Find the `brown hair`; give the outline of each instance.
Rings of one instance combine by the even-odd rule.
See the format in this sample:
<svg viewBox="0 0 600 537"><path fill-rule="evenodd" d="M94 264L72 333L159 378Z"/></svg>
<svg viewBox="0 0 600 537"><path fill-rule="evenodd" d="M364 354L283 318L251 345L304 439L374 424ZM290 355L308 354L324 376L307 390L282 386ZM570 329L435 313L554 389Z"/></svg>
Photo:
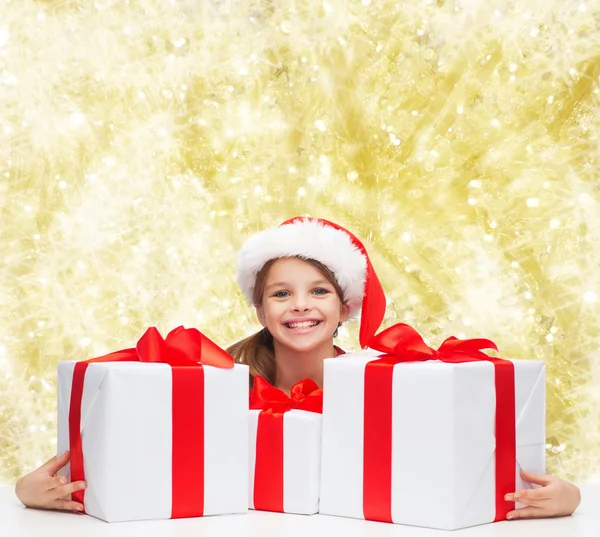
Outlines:
<svg viewBox="0 0 600 537"><path fill-rule="evenodd" d="M271 384L276 386L276 366L272 335L264 328L258 332L230 346L226 351L234 357L235 362L248 365L250 370L250 388L252 389L254 376L261 376ZM256 308L261 305L265 286L269 270L278 258L267 261L257 274L252 299L253 304ZM333 286L338 297L343 302L343 292L331 270L317 260L297 257L310 264L320 271Z"/></svg>

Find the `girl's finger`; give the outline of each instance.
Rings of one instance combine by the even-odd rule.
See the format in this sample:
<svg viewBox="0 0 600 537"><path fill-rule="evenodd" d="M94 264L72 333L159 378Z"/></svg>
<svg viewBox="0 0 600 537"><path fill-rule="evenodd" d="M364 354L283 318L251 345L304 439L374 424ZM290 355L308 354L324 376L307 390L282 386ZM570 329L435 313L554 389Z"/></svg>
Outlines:
<svg viewBox="0 0 600 537"><path fill-rule="evenodd" d="M548 492L548 487L540 487L540 488L525 490L517 491L514 495L515 501L518 501L522 503L526 503L530 500L545 500L550 499L551 495L549 490Z"/></svg>
<svg viewBox="0 0 600 537"><path fill-rule="evenodd" d="M537 496L527 495L523 494L524 491L518 491L517 493L509 494L505 494L505 500L509 502L518 502L524 505L530 506L543 507L548 502L550 498L538 498Z"/></svg>
<svg viewBox="0 0 600 537"><path fill-rule="evenodd" d="M52 489L52 494L55 499L59 499L71 494L78 490L82 490L86 488L85 482L81 481L70 483Z"/></svg>
<svg viewBox="0 0 600 537"><path fill-rule="evenodd" d="M50 478L49 477L48 486L48 490L57 488L68 483L68 479L66 477L62 476L55 476Z"/></svg>
<svg viewBox="0 0 600 537"><path fill-rule="evenodd" d="M534 505L540 507L550 499L548 498L532 498L529 496L525 496L521 493L517 492L513 494L508 494L503 498L508 502L518 502L524 505Z"/></svg>
<svg viewBox="0 0 600 537"><path fill-rule="evenodd" d="M541 485L548 485L552 481L552 477L547 475L541 474L537 474L528 472L522 469L520 473L521 477L527 482Z"/></svg>
<svg viewBox="0 0 600 537"><path fill-rule="evenodd" d="M80 512L83 511L84 507L81 503L68 500L57 499L49 503L47 507L50 509L54 509L74 511Z"/></svg>
<svg viewBox="0 0 600 537"><path fill-rule="evenodd" d="M521 505L528 506L542 508L547 507L550 500L546 499L528 499L524 498L518 500L518 503L523 504Z"/></svg>
<svg viewBox="0 0 600 537"><path fill-rule="evenodd" d="M54 457L46 462L41 468L42 469L49 474L53 476L62 468L66 465L69 460L69 451L67 451L58 457Z"/></svg>
<svg viewBox="0 0 600 537"><path fill-rule="evenodd" d="M58 458L57 456L53 456L53 457L49 459L41 465L38 469L39 470L47 470L50 466L55 464Z"/></svg>
<svg viewBox="0 0 600 537"><path fill-rule="evenodd" d="M545 517L545 510L538 507L531 506L518 509L512 511L507 514L507 519L512 520L528 518L540 518Z"/></svg>

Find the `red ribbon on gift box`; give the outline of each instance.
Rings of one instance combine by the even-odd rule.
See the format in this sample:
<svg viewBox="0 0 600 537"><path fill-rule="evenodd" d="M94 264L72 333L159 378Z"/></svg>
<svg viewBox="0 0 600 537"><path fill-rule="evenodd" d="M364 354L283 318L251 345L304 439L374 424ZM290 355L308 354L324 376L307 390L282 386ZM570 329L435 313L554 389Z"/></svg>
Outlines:
<svg viewBox="0 0 600 537"><path fill-rule="evenodd" d="M363 515L365 519L392 522L391 509L392 471L392 382L394 365L403 362L438 360L449 363L461 363L485 360L493 363L495 375L496 409L495 434L496 438L496 508L495 521L504 520L508 512L514 509L514 503L504 501L505 494L513 492L516 487L516 435L514 365L510 361L485 355L481 349L499 350L493 341L486 339L459 340L453 337L447 338L437 350L426 345L420 335L409 325L399 323L383 331L372 339L369 347L388 354L367 364L365 370Z"/></svg>
<svg viewBox="0 0 600 537"><path fill-rule="evenodd" d="M323 392L313 380L306 379L294 385L291 390L289 396L281 390L270 385L266 380L257 376L254 380L254 388L250 393L250 409L260 409L257 430L255 474L254 481L254 509L277 512L283 512L284 498L284 481L283 477L284 459L284 447L283 443L284 435L284 413L294 409L322 414L323 398Z"/></svg>
<svg viewBox="0 0 600 537"><path fill-rule="evenodd" d="M202 364L222 368L232 368L234 364L233 358L198 330L179 327L172 330L164 340L156 328L150 327L137 343L136 347L119 351L75 364L70 402L69 419L70 451L71 481L85 480L81 433L81 404L86 370L89 364L100 362L128 362L165 363L172 367L172 506L171 518L178 518L202 516L204 507L204 373ZM72 493L73 500L84 504L84 490Z"/></svg>

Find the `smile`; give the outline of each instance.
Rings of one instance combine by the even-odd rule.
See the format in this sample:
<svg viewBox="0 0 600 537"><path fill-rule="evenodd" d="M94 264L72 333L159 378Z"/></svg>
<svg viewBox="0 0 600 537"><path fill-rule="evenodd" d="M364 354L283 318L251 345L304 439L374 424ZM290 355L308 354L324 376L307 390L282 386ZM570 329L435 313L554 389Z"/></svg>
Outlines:
<svg viewBox="0 0 600 537"><path fill-rule="evenodd" d="M292 322L284 323L284 324L287 328L294 329L306 329L314 327L321 323L323 321L313 320L309 320L311 321Z"/></svg>

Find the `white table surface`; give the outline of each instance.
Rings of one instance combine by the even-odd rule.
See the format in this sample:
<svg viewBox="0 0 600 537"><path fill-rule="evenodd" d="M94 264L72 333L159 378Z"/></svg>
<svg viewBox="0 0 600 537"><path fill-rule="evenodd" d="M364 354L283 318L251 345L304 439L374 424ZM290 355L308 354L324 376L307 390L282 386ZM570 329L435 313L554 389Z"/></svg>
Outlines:
<svg viewBox="0 0 600 537"><path fill-rule="evenodd" d="M438 537L442 536L465 537L600 537L600 484L586 486L582 488L582 504L573 516L563 518L499 522L451 532L321 515L305 516L250 511L246 514L187 519L115 523L109 524L86 515L23 508L15 496L13 487L0 486L0 537L101 537L193 537L213 536L226 537L387 537Z"/></svg>

